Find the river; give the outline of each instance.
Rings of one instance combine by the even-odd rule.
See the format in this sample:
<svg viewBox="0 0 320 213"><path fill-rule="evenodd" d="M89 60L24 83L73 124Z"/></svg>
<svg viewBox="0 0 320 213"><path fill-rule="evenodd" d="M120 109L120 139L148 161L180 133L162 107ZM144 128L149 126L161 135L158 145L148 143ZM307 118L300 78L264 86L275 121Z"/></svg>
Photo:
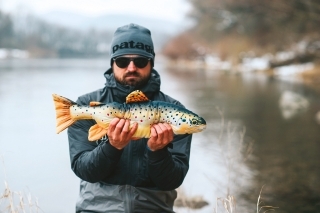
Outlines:
<svg viewBox="0 0 320 213"><path fill-rule="evenodd" d="M218 212L223 213L221 201L228 194L235 197L237 212L254 212L261 188L261 200L264 205L279 207L275 212L286 213L298 212L303 213L320 212L320 126L314 117L320 109L320 101L319 94L305 86L298 83L277 80L261 74L232 74L224 72L199 70L183 71L169 69L159 60L154 67L161 73L163 91L181 102L188 108L204 117L209 125L204 132L195 134L193 138L189 171L181 189L188 197L202 196L209 204L201 209L192 211L184 208L176 208L177 212L213 212L218 205ZM66 132L55 134L55 114L51 94L56 93L74 100L80 95L104 86L105 81L103 75L109 64L109 60L77 59L31 59L29 60L0 60L0 155L1 159L0 182L0 193L4 191L6 181L11 190L30 195L33 203L37 202L42 211L48 213L68 213L73 212L79 189L79 181L70 168L67 137ZM304 109L287 117L279 106L279 100L286 91L294 92L309 102Z"/></svg>

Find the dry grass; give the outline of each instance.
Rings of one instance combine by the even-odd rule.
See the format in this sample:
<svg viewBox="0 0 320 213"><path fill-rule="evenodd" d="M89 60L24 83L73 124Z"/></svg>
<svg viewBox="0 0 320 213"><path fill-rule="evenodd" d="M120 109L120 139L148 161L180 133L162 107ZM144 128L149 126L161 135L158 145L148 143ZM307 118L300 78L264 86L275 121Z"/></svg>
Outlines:
<svg viewBox="0 0 320 213"><path fill-rule="evenodd" d="M219 210L219 203L221 203L223 208L222 211L224 211L226 213L236 213L236 200L234 196L229 195L225 198L217 198L216 206L214 210L215 213L219 213L218 208ZM264 186L262 186L257 200L256 209L256 213L266 213L270 211L274 211L279 207L276 207L268 205L264 205L262 199L262 191Z"/></svg>
<svg viewBox="0 0 320 213"><path fill-rule="evenodd" d="M34 213L43 212L39 207L37 198L32 198L31 194L29 193L27 194L21 191L15 191L11 190L7 182L8 181L4 181L5 188L2 194L0 194L0 213ZM3 159L1 155L0 154L0 158L2 159L3 166L4 164L4 160ZM6 177L6 173L5 168L4 170L5 177Z"/></svg>
<svg viewBox="0 0 320 213"><path fill-rule="evenodd" d="M224 212L228 213L232 213L236 212L236 201L234 196L229 195L225 198L217 198L216 203L216 205L214 211L216 213L220 212L219 211L219 203L221 203L223 208Z"/></svg>
<svg viewBox="0 0 320 213"><path fill-rule="evenodd" d="M221 118L221 130L218 139L224 164L227 169L228 173L228 179L227 196L224 198L217 198L216 202L216 206L214 210L215 213L223 213L221 212L230 213L237 213L236 204L236 198L231 194L230 189L230 185L231 181L236 183L236 180L230 180L233 173L237 179L239 176L235 175L241 171L237 171L237 165L246 163L244 162L251 158L250 157L253 151L253 141L245 141L245 136L246 130L244 126L241 132L236 130L238 129L232 127L230 122L226 123L223 115L223 111L218 108L216 108ZM268 205L263 205L262 196L262 191L264 186L262 186L256 204L257 208L256 213L265 213L269 211L275 211L276 207ZM223 148L222 144L227 144L227 149ZM222 204L222 208L219 208L219 202L221 206ZM237 138L237 141L234 141L233 138ZM235 137L238 132L240 134ZM226 134L226 140L224 138Z"/></svg>
<svg viewBox="0 0 320 213"><path fill-rule="evenodd" d="M276 211L274 210L280 207L275 207L268 205L263 205L263 201L261 199L262 191L264 186L262 186L262 187L259 194L257 204L257 213L263 212L264 213L271 211Z"/></svg>
<svg viewBox="0 0 320 213"><path fill-rule="evenodd" d="M216 109L220 115L221 119L221 128L220 132L218 136L218 141L220 148L220 152L221 158L225 168L227 168L227 180L226 197L221 197L217 198L215 202L215 206L213 210L214 213L237 213L237 206L236 197L232 195L231 188L231 183L235 183L242 175L237 175L239 171L237 169L238 165L250 159L250 156L253 151L253 141L245 141L245 136L246 130L244 127L240 132L229 122L225 122L224 116L222 111L218 108ZM270 211L274 211L279 207L274 207L270 205L264 205L262 197L263 186L261 189L257 199L256 208L256 213L265 213ZM187 194L179 198L184 207L188 208L189 212L193 212L193 209L197 209L190 206L190 197L188 201ZM212 181L212 178L206 177L211 181ZM184 193L180 191L177 192L184 194ZM239 135L235 134L239 133Z"/></svg>

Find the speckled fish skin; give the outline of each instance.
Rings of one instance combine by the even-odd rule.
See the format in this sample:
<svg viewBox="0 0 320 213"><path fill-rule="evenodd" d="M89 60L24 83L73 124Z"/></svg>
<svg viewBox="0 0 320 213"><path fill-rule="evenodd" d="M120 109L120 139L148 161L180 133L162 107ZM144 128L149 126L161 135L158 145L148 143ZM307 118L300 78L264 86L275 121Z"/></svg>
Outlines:
<svg viewBox="0 0 320 213"><path fill-rule="evenodd" d="M113 118L119 118L130 119L131 127L136 121L139 125L134 137L141 137L150 138L150 128L153 124L161 122L170 124L172 127L175 134L189 134L199 132L205 128L206 124L205 120L194 113L184 108L164 102L154 101L149 101L149 102L126 104L127 103L122 104L114 102L112 103L92 107L86 106L73 105L70 109L71 117L77 120L84 119L94 119L101 127L108 128L109 124Z"/></svg>
<svg viewBox="0 0 320 213"><path fill-rule="evenodd" d="M133 92L132 95L127 97L130 102L121 104L116 102L105 104L97 102L91 102L90 106L80 105L64 97L54 94L53 95L56 110L57 126L57 133L59 133L74 123L75 121L85 119L93 119L98 123L89 129L88 140L93 141L98 140L106 134L110 123L114 118L119 118L130 119L130 129L134 123L138 123L138 128L133 137L138 138L149 138L151 133L151 125L161 122L170 124L175 134L190 134L200 132L206 128L206 122L203 118L192 112L182 107L170 103L158 101L150 101L145 97L141 97L139 93ZM136 98L140 99L146 98L141 102L133 102L131 101Z"/></svg>

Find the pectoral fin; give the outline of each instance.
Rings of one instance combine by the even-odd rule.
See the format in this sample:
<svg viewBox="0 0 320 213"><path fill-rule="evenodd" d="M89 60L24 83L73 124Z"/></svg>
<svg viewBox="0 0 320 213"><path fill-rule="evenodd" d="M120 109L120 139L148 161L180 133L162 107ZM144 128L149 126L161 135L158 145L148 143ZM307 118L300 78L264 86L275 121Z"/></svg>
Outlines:
<svg viewBox="0 0 320 213"><path fill-rule="evenodd" d="M89 129L89 133L88 137L89 141L94 141L98 140L107 134L108 129L106 129L97 124L96 124Z"/></svg>

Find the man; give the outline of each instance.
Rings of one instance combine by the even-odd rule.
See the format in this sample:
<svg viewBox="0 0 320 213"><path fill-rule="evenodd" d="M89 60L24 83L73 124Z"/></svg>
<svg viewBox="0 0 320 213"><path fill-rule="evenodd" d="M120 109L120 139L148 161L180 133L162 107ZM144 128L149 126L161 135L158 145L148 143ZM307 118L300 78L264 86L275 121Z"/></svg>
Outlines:
<svg viewBox="0 0 320 213"><path fill-rule="evenodd" d="M188 171L191 139L192 135L174 135L170 125L163 123L154 124L151 129L151 138L132 138L137 128L137 123L129 130L129 120L114 118L111 123L107 135L94 143L88 141L88 129L96 122L92 120L80 120L68 128L68 134L72 169L81 180L80 189L80 196L76 206L76 213L93 212L97 213L116 212L173 212L173 203L176 197L175 189L181 185ZM135 24L130 24L119 28L115 31L111 46L111 68L105 72L106 84L104 88L79 97L77 103L85 105L92 101L98 101L104 103L115 102L124 103L127 95L138 88L151 100L156 100L169 102L182 106L179 102L161 92L160 87L160 77L157 71L153 69L155 57L150 30Z"/></svg>

